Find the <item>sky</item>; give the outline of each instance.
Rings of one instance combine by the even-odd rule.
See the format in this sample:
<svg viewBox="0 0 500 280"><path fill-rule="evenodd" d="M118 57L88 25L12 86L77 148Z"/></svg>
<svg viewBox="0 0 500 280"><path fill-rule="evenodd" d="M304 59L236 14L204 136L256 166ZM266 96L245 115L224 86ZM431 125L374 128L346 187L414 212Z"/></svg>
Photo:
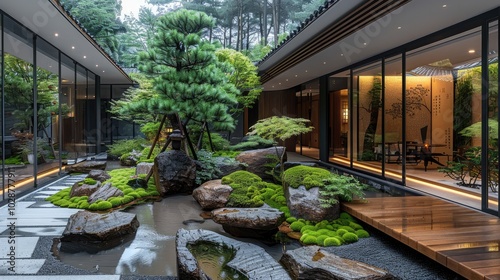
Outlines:
<svg viewBox="0 0 500 280"><path fill-rule="evenodd" d="M140 7L142 6L146 6L145 0L122 0L122 18L124 15L128 15L131 13L136 17L137 17L139 10Z"/></svg>

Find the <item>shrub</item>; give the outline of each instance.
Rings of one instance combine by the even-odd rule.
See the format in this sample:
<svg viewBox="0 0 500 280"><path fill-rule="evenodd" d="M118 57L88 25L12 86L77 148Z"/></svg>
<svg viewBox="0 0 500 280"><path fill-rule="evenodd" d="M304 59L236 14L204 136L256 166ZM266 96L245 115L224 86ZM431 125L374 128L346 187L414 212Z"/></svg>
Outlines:
<svg viewBox="0 0 500 280"><path fill-rule="evenodd" d="M368 232L366 230L360 229L355 232L359 239L360 238L366 238L370 236Z"/></svg>
<svg viewBox="0 0 500 280"><path fill-rule="evenodd" d="M331 174L327 177L322 179L323 186L319 191L321 195L320 200L322 207L329 207L338 203L338 199L345 201L352 201L353 197L356 196L363 198L365 193L362 191L368 187L364 184L360 183L357 179L352 176L348 176L335 174Z"/></svg>
<svg viewBox="0 0 500 280"><path fill-rule="evenodd" d="M211 138L214 151L218 151L231 149L230 148L230 144L228 140L224 138L218 133L210 133ZM211 150L209 139L207 133L204 133L202 141L202 148L206 150Z"/></svg>
<svg viewBox="0 0 500 280"><path fill-rule="evenodd" d="M305 225L304 223L299 221L295 221L290 224L290 229L297 232L301 232L302 227L306 226Z"/></svg>
<svg viewBox="0 0 500 280"><path fill-rule="evenodd" d="M334 237L328 237L330 238L326 238L323 243L323 246L327 247L332 246L338 246L342 245L342 243L338 238Z"/></svg>
<svg viewBox="0 0 500 280"><path fill-rule="evenodd" d="M288 186L296 188L302 185L309 189L313 187L318 187L323 186L323 180L329 177L331 173L325 169L315 167L305 166L300 165L288 169L284 172L283 176L283 180Z"/></svg>
<svg viewBox="0 0 500 280"><path fill-rule="evenodd" d="M197 152L198 162L200 163L201 169L196 171L196 178L195 180L196 184L201 185L203 183L219 177L220 172L217 166L214 158L213 158L211 153L205 150L201 150Z"/></svg>
<svg viewBox="0 0 500 280"><path fill-rule="evenodd" d="M343 233L342 238L343 238L345 242L349 243L353 243L358 241L358 237L355 233L349 232L348 232L344 234Z"/></svg>
<svg viewBox="0 0 500 280"><path fill-rule="evenodd" d="M67 206L70 208L77 208L78 207L78 203L72 202L74 203L71 203Z"/></svg>
<svg viewBox="0 0 500 280"><path fill-rule="evenodd" d="M108 147L107 153L113 156L118 157L119 157L125 154L130 153L135 150L140 151L144 149L142 148L150 143L145 139L143 138L134 138L136 139L119 140L110 145L106 146Z"/></svg>

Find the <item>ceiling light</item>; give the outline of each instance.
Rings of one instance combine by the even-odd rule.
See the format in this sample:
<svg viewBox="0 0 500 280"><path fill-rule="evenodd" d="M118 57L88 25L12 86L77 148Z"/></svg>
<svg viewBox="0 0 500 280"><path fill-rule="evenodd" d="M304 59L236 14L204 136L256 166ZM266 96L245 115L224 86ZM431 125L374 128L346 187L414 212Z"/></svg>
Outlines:
<svg viewBox="0 0 500 280"><path fill-rule="evenodd" d="M341 54L341 56L344 56L344 54Z"/></svg>
<svg viewBox="0 0 500 280"><path fill-rule="evenodd" d="M82 57L85 59L88 57L84 56Z"/></svg>
<svg viewBox="0 0 500 280"><path fill-rule="evenodd" d="M325 66L326 62L326 61L324 61L323 63Z"/></svg>
<svg viewBox="0 0 500 280"><path fill-rule="evenodd" d="M448 6L445 4L441 7L446 8Z"/></svg>
<svg viewBox="0 0 500 280"><path fill-rule="evenodd" d="M298 77L297 73L295 76L296 77Z"/></svg>
<svg viewBox="0 0 500 280"><path fill-rule="evenodd" d="M96 64L96 67L100 66Z"/></svg>
<svg viewBox="0 0 500 280"><path fill-rule="evenodd" d="M403 27L400 26L398 26L397 29L399 30Z"/></svg>
<svg viewBox="0 0 500 280"><path fill-rule="evenodd" d="M56 38L57 37L60 35L57 33L54 34Z"/></svg>
<svg viewBox="0 0 500 280"><path fill-rule="evenodd" d="M471 54L475 53L475 51L476 50L472 49L467 52Z"/></svg>
<svg viewBox="0 0 500 280"><path fill-rule="evenodd" d="M72 46L72 49L75 49L75 46Z"/></svg>

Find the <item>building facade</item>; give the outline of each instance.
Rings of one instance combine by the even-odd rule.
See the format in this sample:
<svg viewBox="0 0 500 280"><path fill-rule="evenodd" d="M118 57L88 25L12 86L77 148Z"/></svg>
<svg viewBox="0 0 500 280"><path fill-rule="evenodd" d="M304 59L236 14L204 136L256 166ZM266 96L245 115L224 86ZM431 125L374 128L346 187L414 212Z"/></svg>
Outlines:
<svg viewBox="0 0 500 280"><path fill-rule="evenodd" d="M107 111L111 98L119 98L126 89L133 85L132 80L104 51L77 21L61 7L57 0L41 0L35 1L21 0L19 1L3 1L0 5L0 52L1 56L0 75L2 95L0 117L2 141L2 201L6 198L7 189L23 185L36 186L46 176L59 176L65 165L74 163L89 156L98 154L114 140L133 136L136 132L134 125L114 121Z"/></svg>
<svg viewBox="0 0 500 280"><path fill-rule="evenodd" d="M314 129L311 133L297 137L289 148L309 157L330 163L340 169L415 192L439 196L499 216L498 195L499 169L498 158L499 80L498 67L500 6L496 1L415 1L328 1L291 33L292 34L258 64L264 87L256 113L259 119L278 114L309 119Z"/></svg>

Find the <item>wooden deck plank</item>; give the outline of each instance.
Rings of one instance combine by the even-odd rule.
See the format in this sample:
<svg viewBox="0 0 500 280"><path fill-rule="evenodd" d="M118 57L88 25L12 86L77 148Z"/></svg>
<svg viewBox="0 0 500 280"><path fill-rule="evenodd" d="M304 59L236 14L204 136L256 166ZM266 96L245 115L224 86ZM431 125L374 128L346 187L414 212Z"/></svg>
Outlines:
<svg viewBox="0 0 500 280"><path fill-rule="evenodd" d="M392 237L463 276L468 279L487 279L491 280L500 279L500 219L494 216L433 197L423 196L408 196L404 197L385 197L369 198L363 202L342 203L342 209L355 217Z"/></svg>

